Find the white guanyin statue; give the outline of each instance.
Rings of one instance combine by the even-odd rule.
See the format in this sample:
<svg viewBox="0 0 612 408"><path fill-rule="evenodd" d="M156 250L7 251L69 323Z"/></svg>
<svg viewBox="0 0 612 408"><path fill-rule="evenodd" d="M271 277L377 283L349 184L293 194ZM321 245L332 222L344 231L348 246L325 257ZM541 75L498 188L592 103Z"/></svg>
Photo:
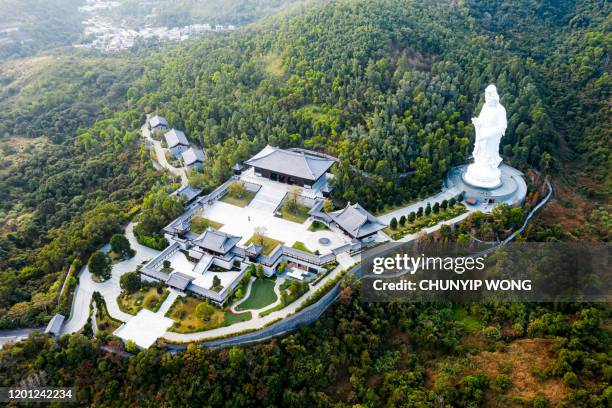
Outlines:
<svg viewBox="0 0 612 408"><path fill-rule="evenodd" d="M485 103L478 117L472 119L475 129L475 143L473 153L474 163L470 165L463 177L464 181L473 186L484 188L497 188L501 183L501 174L499 167L502 160L499 154L499 147L501 139L505 132L507 125L506 113L505 108L499 103L499 97L495 85L489 85L485 91Z"/></svg>

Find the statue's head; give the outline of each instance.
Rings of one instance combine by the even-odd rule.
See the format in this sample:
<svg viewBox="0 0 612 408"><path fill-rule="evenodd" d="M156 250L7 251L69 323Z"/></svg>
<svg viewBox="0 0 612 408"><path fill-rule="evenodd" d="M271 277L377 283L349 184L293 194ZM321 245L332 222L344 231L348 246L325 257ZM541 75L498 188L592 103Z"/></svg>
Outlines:
<svg viewBox="0 0 612 408"><path fill-rule="evenodd" d="M496 106L499 102L499 96L495 85L491 84L485 89L485 101L488 106Z"/></svg>

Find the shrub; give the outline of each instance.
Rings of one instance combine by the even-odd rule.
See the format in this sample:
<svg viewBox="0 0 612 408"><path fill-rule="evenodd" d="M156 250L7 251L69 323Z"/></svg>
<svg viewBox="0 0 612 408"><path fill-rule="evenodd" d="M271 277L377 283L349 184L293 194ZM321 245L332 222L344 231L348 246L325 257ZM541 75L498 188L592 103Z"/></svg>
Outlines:
<svg viewBox="0 0 612 408"><path fill-rule="evenodd" d="M547 408L549 405L547 401L544 397L540 395L536 395L532 400L530 405L534 408Z"/></svg>
<svg viewBox="0 0 612 408"><path fill-rule="evenodd" d="M153 309L157 304L158 300L158 296L154 293L150 293L152 294L148 294L144 299L144 306L149 309Z"/></svg>
<svg viewBox="0 0 612 408"><path fill-rule="evenodd" d="M141 286L141 282L140 275L136 272L128 272L120 277L120 287L125 291L129 293L133 293L139 290Z"/></svg>
<svg viewBox="0 0 612 408"><path fill-rule="evenodd" d="M123 257L132 257L136 252L132 249L128 240L123 234L114 234L111 238L110 243L112 251L117 254Z"/></svg>
<svg viewBox="0 0 612 408"><path fill-rule="evenodd" d="M513 384L511 379L508 375L504 374L499 374L494 380L492 386L500 392L503 393L505 392L512 387Z"/></svg>
<svg viewBox="0 0 612 408"><path fill-rule="evenodd" d="M393 217L390 222L390 226L393 230L397 229L397 227L398 223L396 218L394 217Z"/></svg>
<svg viewBox="0 0 612 408"><path fill-rule="evenodd" d="M110 260L106 254L100 251L96 251L90 258L88 263L89 271L94 275L102 279L106 280L111 277L111 264Z"/></svg>
<svg viewBox="0 0 612 408"><path fill-rule="evenodd" d="M399 220L399 223L402 227L405 226L406 222L406 217L403 215L402 215Z"/></svg>
<svg viewBox="0 0 612 408"><path fill-rule="evenodd" d="M214 314L215 310L213 306L206 302L203 302L197 305L195 312L197 317L202 320L205 321L209 321L213 314Z"/></svg>
<svg viewBox="0 0 612 408"><path fill-rule="evenodd" d="M138 348L136 344L133 340L128 340L125 344L125 350L130 353L134 353L138 352Z"/></svg>
<svg viewBox="0 0 612 408"><path fill-rule="evenodd" d="M564 374L563 378L563 382L567 385L571 387L574 387L578 385L579 381L577 376L574 372L570 371L569 371Z"/></svg>

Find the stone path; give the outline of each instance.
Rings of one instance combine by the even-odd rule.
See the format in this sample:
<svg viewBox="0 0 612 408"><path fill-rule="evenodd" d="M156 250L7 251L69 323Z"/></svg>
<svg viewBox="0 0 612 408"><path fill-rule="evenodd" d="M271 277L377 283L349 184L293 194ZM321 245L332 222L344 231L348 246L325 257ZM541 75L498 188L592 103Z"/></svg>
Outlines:
<svg viewBox="0 0 612 408"><path fill-rule="evenodd" d="M237 307L248 299L250 295L251 290L256 278L251 278L246 294L243 298L230 307L231 312L235 314L252 313L253 318L259 318L261 313L267 310L275 307L281 303L281 299L280 286L285 282L284 278L277 277L274 288L273 289L277 297L276 301L260 309L256 309L236 310L236 306Z"/></svg>
<svg viewBox="0 0 612 408"><path fill-rule="evenodd" d="M277 300L271 304L261 309L256 310L252 311L254 317L258 317L264 312L277 306L281 304L282 301L280 288L283 283L284 283L286 279L284 278L277 277L276 283L274 287L274 291L277 297Z"/></svg>
<svg viewBox="0 0 612 408"><path fill-rule="evenodd" d="M173 176L180 177L182 186L188 186L188 180L185 168L177 168L171 165L167 160L165 154L166 150L162 147L160 142L152 138L149 131L144 124L141 128L141 134L146 138L148 142L152 144L155 150L157 160L156 160L159 165L169 171Z"/></svg>
<svg viewBox="0 0 612 408"><path fill-rule="evenodd" d="M138 243L133 232L134 223L130 223L126 228L125 234L132 248L136 252L135 256L127 260L114 264L111 279L101 283L94 282L86 264L79 273L79 282L76 286L71 310L70 317L64 324L62 329L62 333L73 333L82 329L86 323L89 315L89 307L93 292L97 291L101 293L106 301L108 312L113 317L125 321L130 320L133 316L123 312L119 308L117 302L117 297L121 291L119 283L120 276L127 272L134 271L139 264L156 256L160 252L153 249L142 245Z"/></svg>
<svg viewBox="0 0 612 408"><path fill-rule="evenodd" d="M230 312L234 314L240 314L247 313L251 310L243 310L241 311L234 309L238 306L247 300L250 295L251 290L256 278L251 276L247 290L244 296L236 302L230 307Z"/></svg>

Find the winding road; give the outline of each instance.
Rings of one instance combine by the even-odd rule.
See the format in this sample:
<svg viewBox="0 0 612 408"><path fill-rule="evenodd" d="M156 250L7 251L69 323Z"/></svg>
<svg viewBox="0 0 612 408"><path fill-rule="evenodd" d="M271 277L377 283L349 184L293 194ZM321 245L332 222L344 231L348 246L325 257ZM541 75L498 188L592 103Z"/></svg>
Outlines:
<svg viewBox="0 0 612 408"><path fill-rule="evenodd" d="M148 141L148 143L152 144L155 151L156 157L156 162L162 167L169 171L172 175L181 179L181 186L188 186L188 179L186 171L183 167L179 168L172 166L167 160L165 155L166 151L161 145L161 143L150 136L150 132L145 124L141 129L141 133L144 138Z"/></svg>
<svg viewBox="0 0 612 408"><path fill-rule="evenodd" d="M159 251L153 249L142 245L138 243L133 232L134 223L131 223L126 227L125 234L131 246L136 252L135 256L127 260L119 262L113 265L112 275L109 280L100 283L94 282L86 264L79 273L79 281L75 289L74 297L69 320L66 321L62 329L62 333L73 333L78 331L86 324L89 314L89 306L91 302L93 292L97 291L102 294L106 302L108 311L110 315L123 321L127 321L133 317L132 315L122 312L117 303L117 297L121 291L119 283L119 279L124 273L136 270L136 267L147 260L157 255Z"/></svg>

